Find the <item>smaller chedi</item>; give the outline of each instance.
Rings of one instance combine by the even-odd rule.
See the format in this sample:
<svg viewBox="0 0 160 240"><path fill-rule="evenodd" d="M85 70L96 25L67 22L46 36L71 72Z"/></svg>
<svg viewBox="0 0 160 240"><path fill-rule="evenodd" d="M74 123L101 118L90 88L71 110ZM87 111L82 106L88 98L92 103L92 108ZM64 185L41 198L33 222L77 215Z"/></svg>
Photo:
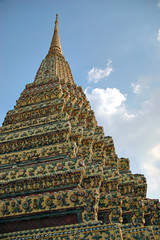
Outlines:
<svg viewBox="0 0 160 240"><path fill-rule="evenodd" d="M103 127L97 125L95 115L81 87L77 86L74 80L68 63L63 56L59 35L57 14L54 32L49 51L38 70L33 83L27 84L20 96L13 110L8 111L0 131L0 232L0 239L9 240L48 239L46 240L96 239L123 240L130 239L160 239L160 204L158 200L145 198L147 186L145 177L141 174L131 174L128 158L118 158L112 138L104 135Z"/></svg>

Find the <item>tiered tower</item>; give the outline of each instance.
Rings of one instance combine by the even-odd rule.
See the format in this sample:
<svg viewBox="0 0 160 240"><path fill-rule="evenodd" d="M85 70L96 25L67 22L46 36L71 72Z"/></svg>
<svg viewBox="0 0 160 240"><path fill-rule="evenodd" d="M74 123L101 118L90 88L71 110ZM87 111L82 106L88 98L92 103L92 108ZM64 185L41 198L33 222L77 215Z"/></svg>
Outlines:
<svg viewBox="0 0 160 240"><path fill-rule="evenodd" d="M55 23L54 33L49 51L39 68L33 83L27 84L16 104L14 110L8 111L2 127L0 129L0 189L1 193L0 200L0 239L14 240L41 239L74 239L159 239L160 209L160 203L156 200L146 199L146 178L140 174L131 174L128 158L117 158L112 138L104 135L103 127L97 125L94 113L81 87L76 86L68 63L64 58L61 47L58 28L58 14Z"/></svg>

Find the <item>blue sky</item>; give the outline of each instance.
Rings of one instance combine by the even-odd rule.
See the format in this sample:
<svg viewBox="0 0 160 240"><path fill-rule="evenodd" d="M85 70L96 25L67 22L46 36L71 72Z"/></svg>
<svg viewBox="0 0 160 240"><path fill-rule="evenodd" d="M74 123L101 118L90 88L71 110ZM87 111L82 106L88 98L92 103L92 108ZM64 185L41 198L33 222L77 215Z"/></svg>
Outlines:
<svg viewBox="0 0 160 240"><path fill-rule="evenodd" d="M117 153L119 157L128 157L131 162L131 169L133 173L142 173L147 177L148 187L148 191L147 196L151 198L160 198L160 192L159 188L160 180L160 66L160 1L156 0L100 0L83 0L79 1L71 0L0 0L0 7L0 125L1 125L8 110L12 109L24 88L27 83L33 82L35 75L42 60L48 52L54 28L54 24L56 13L59 13L59 26L61 43L64 56L69 63L76 83L82 86L87 95L92 107L95 111L98 123L104 126L105 133L112 136L114 140Z"/></svg>

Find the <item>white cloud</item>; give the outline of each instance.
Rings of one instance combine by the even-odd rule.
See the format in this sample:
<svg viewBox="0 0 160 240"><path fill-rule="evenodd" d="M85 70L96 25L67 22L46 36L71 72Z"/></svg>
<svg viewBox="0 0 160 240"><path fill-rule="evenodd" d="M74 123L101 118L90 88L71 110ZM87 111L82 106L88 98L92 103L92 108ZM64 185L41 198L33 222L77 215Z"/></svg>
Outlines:
<svg viewBox="0 0 160 240"><path fill-rule="evenodd" d="M160 29L159 29L157 37L157 40L160 41Z"/></svg>
<svg viewBox="0 0 160 240"><path fill-rule="evenodd" d="M141 89L141 85L140 84L132 83L131 84L131 85L133 89L133 93L138 94L140 94L142 90Z"/></svg>
<svg viewBox="0 0 160 240"><path fill-rule="evenodd" d="M137 82L135 83L131 83L131 86L133 90L133 93L137 94L137 95L142 93L143 91L143 94L146 94L146 91L151 92L152 88L156 85L154 84L159 85L160 83L160 76L158 75L154 75L154 76L149 75L145 76L146 75L138 77Z"/></svg>
<svg viewBox="0 0 160 240"><path fill-rule="evenodd" d="M147 101L141 102L140 106L136 109L129 108L129 103L126 94L122 94L119 89L113 88L102 89L98 88L86 91L87 96L95 113L98 124L103 126L106 135L112 136L115 143L115 148L117 153L119 157L129 157L130 159L131 169L133 173L139 173L144 174L147 179L148 190L147 191L148 194L147 197L154 198L159 198L160 194L160 142L160 124L159 126L160 119L160 115L159 111L160 107L160 88L157 84L151 87L151 84L155 82L158 83L159 77L153 77L149 76L145 81L145 77L141 78L142 82L144 82L145 87L148 87L149 92Z"/></svg>
<svg viewBox="0 0 160 240"><path fill-rule="evenodd" d="M160 143L157 144L151 149L150 154L154 159L159 159L160 161Z"/></svg>
<svg viewBox="0 0 160 240"><path fill-rule="evenodd" d="M125 111L124 116L126 116L126 119L131 119L135 117L135 115L134 114L130 114L126 112Z"/></svg>
<svg viewBox="0 0 160 240"><path fill-rule="evenodd" d="M148 192L155 192L153 191L157 192L157 199L159 196L158 197L159 193L160 175L160 169L156 167L154 163L151 161L146 161L145 163L144 161L143 168L147 174L148 190Z"/></svg>
<svg viewBox="0 0 160 240"><path fill-rule="evenodd" d="M160 8L160 0L157 2L157 7Z"/></svg>
<svg viewBox="0 0 160 240"><path fill-rule="evenodd" d="M95 68L93 67L88 73L88 80L89 82L93 82L97 83L98 82L102 79L109 76L113 70L113 68L111 66L112 61L110 60L109 59L107 65L105 69L101 69Z"/></svg>
<svg viewBox="0 0 160 240"><path fill-rule="evenodd" d="M96 107L96 111L100 114L106 113L107 115L111 115L116 113L120 108L123 108L122 105L123 102L126 101L126 96L119 91L118 89L114 88L108 88L104 90L104 89L99 88L95 88L89 93L88 93L86 88L85 92L90 102Z"/></svg>

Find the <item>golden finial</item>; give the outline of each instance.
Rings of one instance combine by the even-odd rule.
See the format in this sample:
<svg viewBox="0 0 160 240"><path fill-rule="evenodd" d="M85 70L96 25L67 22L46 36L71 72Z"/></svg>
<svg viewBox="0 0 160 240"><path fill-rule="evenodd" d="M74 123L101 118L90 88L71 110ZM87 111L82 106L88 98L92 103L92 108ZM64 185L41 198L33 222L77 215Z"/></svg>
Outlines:
<svg viewBox="0 0 160 240"><path fill-rule="evenodd" d="M50 55L51 54L57 52L63 55L60 41L59 32L58 23L59 25L58 18L58 14L56 14L56 18L54 32L50 47L48 54Z"/></svg>

